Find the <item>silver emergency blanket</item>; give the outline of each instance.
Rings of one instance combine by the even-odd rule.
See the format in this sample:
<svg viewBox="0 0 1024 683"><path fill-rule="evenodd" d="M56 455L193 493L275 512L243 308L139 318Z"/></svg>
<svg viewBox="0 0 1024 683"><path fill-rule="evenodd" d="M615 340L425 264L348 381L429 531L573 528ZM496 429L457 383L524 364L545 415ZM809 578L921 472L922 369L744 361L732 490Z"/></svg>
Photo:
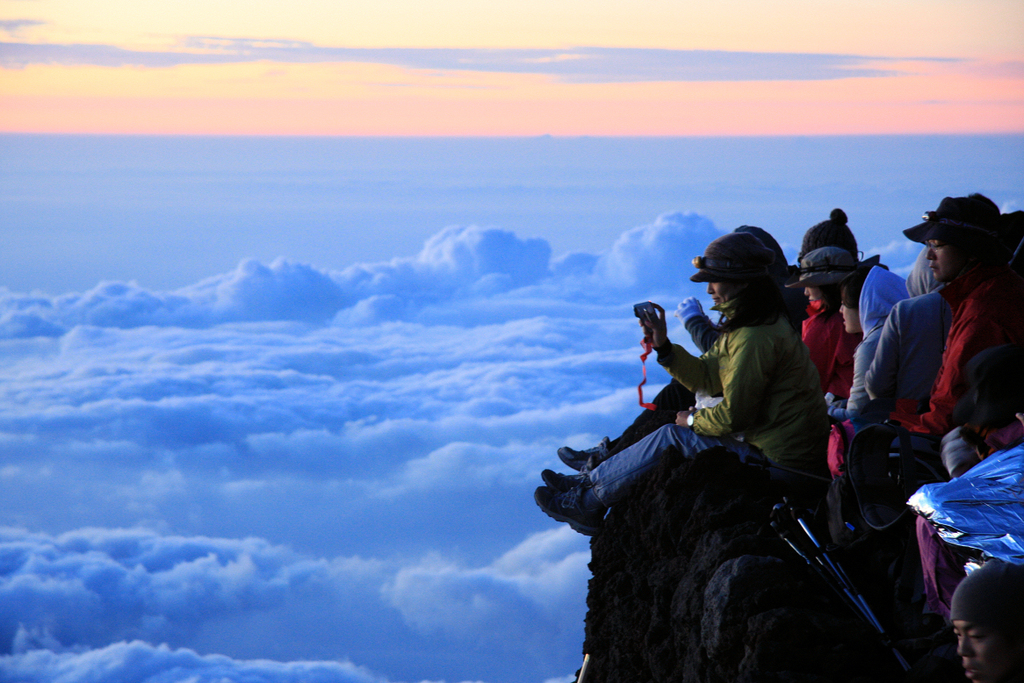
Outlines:
<svg viewBox="0 0 1024 683"><path fill-rule="evenodd" d="M943 540L948 543L982 551L985 556L1016 563L1024 563L1024 443L988 457L968 470L964 475L948 482L924 485L909 499L908 504L915 512L934 524Z"/></svg>

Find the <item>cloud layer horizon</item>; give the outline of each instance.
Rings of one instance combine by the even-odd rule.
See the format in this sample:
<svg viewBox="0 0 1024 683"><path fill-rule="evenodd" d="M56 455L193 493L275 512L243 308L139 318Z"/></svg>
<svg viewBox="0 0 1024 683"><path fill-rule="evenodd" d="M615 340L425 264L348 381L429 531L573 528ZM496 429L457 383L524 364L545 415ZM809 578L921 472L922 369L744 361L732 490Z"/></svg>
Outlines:
<svg viewBox="0 0 1024 683"><path fill-rule="evenodd" d="M684 296L708 297L689 279L691 257L722 232L703 215L674 213L625 232L601 254L574 253L553 260L548 242L493 228L451 226L430 238L418 255L329 272L281 258L267 264L246 260L234 270L173 291L150 291L129 282L102 282L88 291L54 296L0 291L0 497L0 681L91 680L129 681L220 680L379 682L568 680L580 664L589 558L588 541L537 512L531 497L542 468L559 466L554 450L565 444L583 447L620 432L637 414L639 333L629 305L650 298L672 310ZM667 376L653 369L651 396ZM683 342L682 327L670 324L670 333Z"/></svg>

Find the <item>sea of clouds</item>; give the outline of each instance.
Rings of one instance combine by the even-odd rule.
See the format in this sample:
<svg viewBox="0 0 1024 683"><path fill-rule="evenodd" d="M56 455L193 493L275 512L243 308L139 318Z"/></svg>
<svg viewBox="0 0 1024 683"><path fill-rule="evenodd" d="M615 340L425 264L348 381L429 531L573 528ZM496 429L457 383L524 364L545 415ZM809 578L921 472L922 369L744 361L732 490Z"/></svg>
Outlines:
<svg viewBox="0 0 1024 683"><path fill-rule="evenodd" d="M904 275L920 248L898 234L946 194L986 191L1007 212L1021 207L1021 136L740 139L599 139L453 140L103 138L90 136L2 136L0 203L7 262L0 288L0 683L258 681L555 683L569 681L582 661L589 541L540 513L531 499L543 467L559 468L558 446L585 447L619 433L638 413L639 331L630 304L651 298L671 310L687 295L707 297L688 277L692 260L712 238L750 220L774 233L792 264L804 230L843 206L863 249ZM668 377L650 362L649 398ZM669 332L677 342L686 336L673 319ZM677 206L699 211L651 216Z"/></svg>
<svg viewBox="0 0 1024 683"><path fill-rule="evenodd" d="M329 272L285 259L241 262L234 270L173 291L151 291L129 282L103 282L87 291L56 296L0 291L0 681L489 681L565 681L580 665L589 559L588 540L539 513L531 498L542 468L556 466L559 445L589 446L605 435L615 436L636 416L641 347L630 304L650 298L672 310L685 295L705 296L702 287L689 282L690 259L723 232L703 215L672 213L630 230L602 251L553 257L549 243L495 228L452 226L429 238L418 255ZM653 368L650 397L668 376Z"/></svg>

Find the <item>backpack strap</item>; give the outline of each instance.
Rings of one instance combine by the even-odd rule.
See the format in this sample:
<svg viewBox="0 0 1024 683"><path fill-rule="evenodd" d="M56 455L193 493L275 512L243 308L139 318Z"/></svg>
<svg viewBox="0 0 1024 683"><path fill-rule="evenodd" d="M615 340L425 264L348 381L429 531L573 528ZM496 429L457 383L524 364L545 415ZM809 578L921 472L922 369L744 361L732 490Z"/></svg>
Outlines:
<svg viewBox="0 0 1024 683"><path fill-rule="evenodd" d="M864 520L872 529L879 530L887 529L899 521L907 511L906 500L917 486L915 460L909 432L905 429L891 424L874 424L866 426L855 436L850 449L847 467L853 489ZM895 440L899 446L899 473L903 480L902 486L890 475L890 453Z"/></svg>
<svg viewBox="0 0 1024 683"><path fill-rule="evenodd" d="M905 427L892 425L897 435L899 447L900 470L903 484L904 502L918 489L916 466L916 459L911 441L910 432Z"/></svg>

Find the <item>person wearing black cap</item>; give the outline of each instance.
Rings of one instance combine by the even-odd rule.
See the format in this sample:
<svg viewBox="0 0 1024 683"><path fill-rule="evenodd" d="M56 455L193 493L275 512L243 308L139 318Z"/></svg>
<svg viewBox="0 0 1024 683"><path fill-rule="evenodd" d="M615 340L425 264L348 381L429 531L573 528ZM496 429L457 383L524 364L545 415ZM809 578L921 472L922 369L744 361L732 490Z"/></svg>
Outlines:
<svg viewBox="0 0 1024 683"><path fill-rule="evenodd" d="M809 301L803 291L785 287L790 274L783 251L773 236L763 229L755 226L742 225L733 232L744 232L752 234L775 253L775 260L768 271L779 287L786 305L789 319L794 326L800 325L808 316L806 309ZM697 297L689 297L679 304L675 315L683 323L693 342L702 353L710 349L719 336L717 327L704 312Z"/></svg>
<svg viewBox="0 0 1024 683"><path fill-rule="evenodd" d="M957 652L961 659L967 677L976 683L1024 683L1024 565L992 560L972 572L957 588L953 596L950 616L958 641Z"/></svg>
<svg viewBox="0 0 1024 683"><path fill-rule="evenodd" d="M940 436L947 434L956 424L953 418L953 407L967 389L965 370L968 361L985 348L1006 343L1024 345L1024 279L1006 265L1012 253L999 239L1000 215L997 207L983 195L974 194L967 197L944 198L937 209L923 214L924 222L904 231L907 238L927 245L930 268L938 281L947 283L940 294L950 305L953 315L941 366L932 389L928 410L918 415L916 401L899 400L891 418L912 431Z"/></svg>
<svg viewBox="0 0 1024 683"><path fill-rule="evenodd" d="M808 351L789 322L781 293L768 271L775 254L750 233L731 233L715 239L694 262L699 271L690 280L708 283L708 291L724 318L721 335L710 350L698 358L668 340L664 309L656 305L657 317L643 322L646 336L658 352L658 360L676 380L689 389L711 395L722 394L724 400L712 407L678 412L675 425L666 425L592 469L570 477L547 470L542 474L546 485L536 489L535 500L546 514L589 536L599 531L606 509L625 496L636 482L656 465L663 450L673 445L687 456L717 446L724 446L745 461L768 466L772 477L798 486L814 482L813 476L826 476L826 445L830 427L816 369L810 360ZM743 442L732 437L740 432L744 437Z"/></svg>

